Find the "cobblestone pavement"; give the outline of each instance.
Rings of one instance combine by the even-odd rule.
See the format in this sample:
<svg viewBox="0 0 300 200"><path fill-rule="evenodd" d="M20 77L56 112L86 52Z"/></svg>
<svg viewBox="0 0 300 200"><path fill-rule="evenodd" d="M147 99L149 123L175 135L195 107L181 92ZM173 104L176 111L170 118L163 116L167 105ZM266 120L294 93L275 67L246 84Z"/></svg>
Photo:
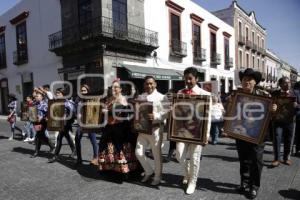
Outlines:
<svg viewBox="0 0 300 200"><path fill-rule="evenodd" d="M160 187L152 187L139 183L139 174L133 174L128 180L122 181L122 177L118 176L113 173L98 173L96 169L89 165L89 160L92 156L92 149L87 137L82 138L84 165L76 170L73 166L74 160L69 158L70 148L65 144L62 149L60 161L52 164L47 163L47 159L52 156L47 152L50 148L46 146L42 146L42 153L41 157L35 158L29 158L34 151L34 146L17 140L12 141L6 140L10 136L8 125L5 121L0 120L0 199L24 199L28 200L41 199L45 200L62 199L108 199L112 200L117 199L141 199L145 200L156 199L170 199L174 200L179 199L228 199L232 200L245 199L247 198L235 192L235 188L239 183L239 164L237 158L237 154L233 140L225 138L221 138L221 143L215 146L209 145L204 148L203 154L196 192L192 195L186 195L181 183L182 179L182 170L179 164L175 162L163 163L163 179ZM293 162L292 166L281 165L273 170L270 166L272 159L272 148L269 143L266 145L264 157L265 165L262 175L262 185L257 199L275 200L280 199L300 199L300 158L292 157ZM163 155L165 158L168 147L168 142L164 142ZM21 127L22 122L18 123Z"/></svg>

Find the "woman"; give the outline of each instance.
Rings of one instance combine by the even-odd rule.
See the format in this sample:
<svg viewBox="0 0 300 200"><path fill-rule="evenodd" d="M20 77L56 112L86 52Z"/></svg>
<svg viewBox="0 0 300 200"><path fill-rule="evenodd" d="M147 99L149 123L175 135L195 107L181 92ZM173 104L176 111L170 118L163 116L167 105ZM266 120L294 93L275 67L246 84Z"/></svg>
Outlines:
<svg viewBox="0 0 300 200"><path fill-rule="evenodd" d="M76 164L77 166L82 164L81 145L81 140L83 133L80 126L79 125L76 132L75 141L77 157L77 161ZM88 133L88 136L92 145L93 149L93 158L90 162L90 164L94 165L98 165L98 146L96 138L96 133ZM77 114L80 119L80 117L81 113L78 113L78 109L81 107L85 100L86 99L80 99L82 98L78 97L75 102L77 110ZM80 91L82 95L88 95L90 92L90 88L88 85L84 84L83 86L82 84Z"/></svg>
<svg viewBox="0 0 300 200"><path fill-rule="evenodd" d="M99 171L108 170L112 170L123 174L127 174L131 171L136 169L137 165L137 161L134 152L136 139L130 132L130 126L127 120L128 114L120 110L127 108L127 101L125 97L121 94L122 91L119 80L115 80L112 84L112 96L107 99L105 112L108 112L108 122L104 130L103 135L99 144Z"/></svg>
<svg viewBox="0 0 300 200"><path fill-rule="evenodd" d="M17 106L17 100L14 94L9 94L9 102L8 106L9 114L7 117L7 121L9 122L11 129L11 137L9 137L9 140L13 140L15 135L15 129L16 129L23 135L25 135L22 130L18 127L16 126L16 122L17 116L16 118Z"/></svg>
<svg viewBox="0 0 300 200"><path fill-rule="evenodd" d="M219 102L219 98L216 96L212 96L212 100L211 115L211 127L210 131L211 139L211 144L214 145L218 143L219 132L221 125L222 127L223 119L223 115L225 112L223 105Z"/></svg>
<svg viewBox="0 0 300 200"><path fill-rule="evenodd" d="M33 142L35 137L36 133L34 129L33 122L28 119L25 123L25 125L24 126L27 132L27 138L23 141L26 142ZM26 97L26 101L27 107L28 109L34 106L33 96L28 96Z"/></svg>

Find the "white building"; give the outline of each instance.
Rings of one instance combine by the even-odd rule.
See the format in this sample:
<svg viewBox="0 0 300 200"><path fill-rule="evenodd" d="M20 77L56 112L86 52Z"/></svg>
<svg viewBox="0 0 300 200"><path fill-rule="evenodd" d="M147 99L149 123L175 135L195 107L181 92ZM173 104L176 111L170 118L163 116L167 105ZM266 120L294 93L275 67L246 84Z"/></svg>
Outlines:
<svg viewBox="0 0 300 200"><path fill-rule="evenodd" d="M277 82L280 77L278 76L278 72L280 69L281 64L280 59L275 53L268 49L266 51L266 71L263 72L266 73L266 77L265 82L262 83L264 87L271 89L277 87Z"/></svg>
<svg viewBox="0 0 300 200"><path fill-rule="evenodd" d="M155 50L150 58L144 64L129 62L124 63L128 67L132 66L149 67L154 71L164 69L177 71L182 75L183 70L188 67L195 66L199 71L200 81L204 81L217 80L220 84L222 92L228 92L234 88L235 44L234 28L218 18L197 4L190 0L146 0L144 5L145 7L145 28L158 32L159 48ZM165 84L170 88L178 89L184 87L183 81L179 81L168 79Z"/></svg>
<svg viewBox="0 0 300 200"><path fill-rule="evenodd" d="M44 84L49 84L55 80L60 80L56 69L62 66L61 58L48 51L49 46L48 41L48 35L52 33L56 30L60 29L61 25L60 1L30 0L23 0L12 8L0 16L0 94L0 113L4 113L7 108L7 93L14 93L20 101L32 92L33 86L40 86Z"/></svg>
<svg viewBox="0 0 300 200"><path fill-rule="evenodd" d="M281 61L280 60L281 64L280 68L278 72L278 76L279 78L283 77L287 77L290 78L291 74L291 69L290 65L286 62L282 60Z"/></svg>

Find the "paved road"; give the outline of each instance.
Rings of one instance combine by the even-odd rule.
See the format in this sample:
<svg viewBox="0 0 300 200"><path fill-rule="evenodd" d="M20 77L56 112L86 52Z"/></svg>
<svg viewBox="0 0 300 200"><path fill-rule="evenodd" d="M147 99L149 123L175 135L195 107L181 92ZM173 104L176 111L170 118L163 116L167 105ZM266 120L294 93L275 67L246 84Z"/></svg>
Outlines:
<svg viewBox="0 0 300 200"><path fill-rule="evenodd" d="M139 175L133 175L129 180L124 181L113 173L99 174L97 170L90 166L88 162L92 155L92 149L88 139L84 136L83 141L83 158L87 160L82 167L78 169L72 168L74 160L67 158L70 151L68 145L64 145L61 153L64 158L62 161L51 164L47 163L47 159L51 156L46 152L50 149L46 146L41 147L43 152L42 157L34 158L29 158L33 152L34 146L20 141L8 141L9 133L9 129L5 121L0 119L0 199L18 199L30 200L41 199L45 200L62 199L109 199L114 200L127 199L142 200L159 199L169 199L173 200L180 199L228 199L233 200L246 199L243 195L237 194L234 189L239 183L239 167L234 142L233 140L222 138L220 144L215 146L209 145L204 149L203 154L196 192L192 195L186 196L181 184L182 176L182 171L178 163L174 162L164 163L163 167L163 180L160 187L152 187L145 185L139 183ZM269 143L265 150L264 160L266 165L263 170L262 177L262 185L257 199L275 200L284 199L300 199L300 158L293 157L293 166L279 165L281 166L272 170L269 166L272 160L272 149ZM164 157L169 143L166 142L163 149Z"/></svg>

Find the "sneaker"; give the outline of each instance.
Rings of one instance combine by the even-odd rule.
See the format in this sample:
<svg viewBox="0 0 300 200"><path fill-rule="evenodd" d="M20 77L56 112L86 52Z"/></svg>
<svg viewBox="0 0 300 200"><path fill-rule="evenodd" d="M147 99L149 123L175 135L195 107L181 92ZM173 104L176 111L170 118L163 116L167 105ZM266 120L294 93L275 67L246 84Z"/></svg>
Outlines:
<svg viewBox="0 0 300 200"><path fill-rule="evenodd" d="M187 194L189 195L194 193L196 188L196 184L194 183L189 183L187 188L186 193Z"/></svg>
<svg viewBox="0 0 300 200"><path fill-rule="evenodd" d="M13 137L12 136L7 139L9 140L13 140Z"/></svg>
<svg viewBox="0 0 300 200"><path fill-rule="evenodd" d="M25 137L26 135L26 134L23 130L22 132L22 136Z"/></svg>
<svg viewBox="0 0 300 200"><path fill-rule="evenodd" d="M29 137L28 142L34 142L35 140L35 138L30 138Z"/></svg>
<svg viewBox="0 0 300 200"><path fill-rule="evenodd" d="M289 166L292 165L292 161L290 160L284 160L283 163Z"/></svg>
<svg viewBox="0 0 300 200"><path fill-rule="evenodd" d="M22 141L27 142L31 141L30 140L30 138L28 137L24 140Z"/></svg>
<svg viewBox="0 0 300 200"><path fill-rule="evenodd" d="M182 183L185 185L189 183L188 182L189 177L187 176L186 175L183 179Z"/></svg>
<svg viewBox="0 0 300 200"><path fill-rule="evenodd" d="M280 163L278 160L274 160L274 162L273 160L271 164L272 166L273 167L278 167Z"/></svg>

